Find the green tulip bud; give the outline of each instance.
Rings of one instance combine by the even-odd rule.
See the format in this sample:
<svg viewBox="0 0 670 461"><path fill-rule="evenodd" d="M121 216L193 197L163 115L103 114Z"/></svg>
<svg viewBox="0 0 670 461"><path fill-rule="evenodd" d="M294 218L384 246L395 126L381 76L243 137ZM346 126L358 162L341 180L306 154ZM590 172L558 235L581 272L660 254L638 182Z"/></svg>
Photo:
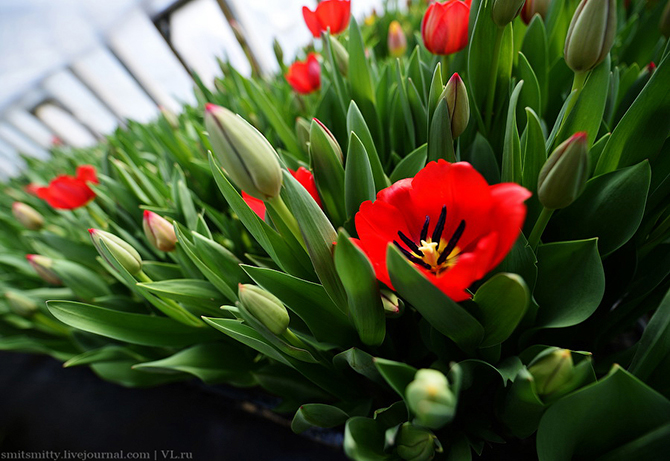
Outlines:
<svg viewBox="0 0 670 461"><path fill-rule="evenodd" d="M494 0L491 12L493 20L499 27L503 27L512 22L519 14L526 0Z"/></svg>
<svg viewBox="0 0 670 461"><path fill-rule="evenodd" d="M273 51L277 61L281 68L284 66L284 55L283 50L278 40L275 38L273 41Z"/></svg>
<svg viewBox="0 0 670 461"><path fill-rule="evenodd" d="M345 78L348 74L349 66L349 53L345 48L337 39L330 35L330 44L332 48L334 60L337 67L339 71Z"/></svg>
<svg viewBox="0 0 670 461"><path fill-rule="evenodd" d="M5 294L8 304L13 313L24 318L30 318L34 313L38 311L38 305L34 300L18 292L12 291L7 291Z"/></svg>
<svg viewBox="0 0 670 461"><path fill-rule="evenodd" d="M142 265L142 260L140 254L130 245L119 237L108 232L97 229L89 229L89 233L94 245L102 257L106 259L111 264L113 263L107 259L102 251L101 242L105 244L111 254L117 261L124 268L132 275L136 275L141 271Z"/></svg>
<svg viewBox="0 0 670 461"><path fill-rule="evenodd" d="M436 436L430 430L420 427L415 426L406 421L400 428L396 441L397 453L403 460L414 461L426 461L434 458L436 451L441 453L442 449Z"/></svg>
<svg viewBox="0 0 670 461"><path fill-rule="evenodd" d="M403 56L406 52L407 48L407 39L400 23L396 19L390 23L388 32L387 43L390 56L396 58Z"/></svg>
<svg viewBox="0 0 670 461"><path fill-rule="evenodd" d="M541 355L532 362L528 368L528 370L533 377L537 395L544 400L550 400L554 395L559 393L564 387L569 386L575 375L575 369L571 352L568 350L558 348L549 353Z"/></svg>
<svg viewBox="0 0 670 461"><path fill-rule="evenodd" d="M546 161L540 172L538 180L538 199L543 206L548 209L557 209L564 208L573 203L583 190L588 179L589 169L589 160L587 142L587 135L584 131L575 134L556 148Z"/></svg>
<svg viewBox="0 0 670 461"><path fill-rule="evenodd" d="M307 150L309 142L310 136L310 122L302 117L297 117L295 127L296 136L298 140L300 146L305 148Z"/></svg>
<svg viewBox="0 0 670 461"><path fill-rule="evenodd" d="M167 252L173 251L176 247L177 239L173 225L164 218L159 215L148 210L144 210L143 229L147 238L152 245L154 247L160 251Z"/></svg>
<svg viewBox="0 0 670 461"><path fill-rule="evenodd" d="M392 318L397 317L402 314L402 312L404 309L404 302L397 296L391 291L383 288L380 291L382 302L386 316Z"/></svg>
<svg viewBox="0 0 670 461"><path fill-rule="evenodd" d="M468 125L470 117L470 110L468 94L463 81L460 77L458 73L454 73L448 82L442 94L446 100L451 124L452 138L455 139L464 132Z"/></svg>
<svg viewBox="0 0 670 461"><path fill-rule="evenodd" d="M660 30L662 35L666 37L666 38L670 38L670 1L668 1L662 13L661 18L659 25Z"/></svg>
<svg viewBox="0 0 670 461"><path fill-rule="evenodd" d="M582 0L575 12L568 30L564 50L564 58L567 65L575 72L585 72L591 70L604 60L611 48L615 38L617 27L616 0Z"/></svg>
<svg viewBox="0 0 670 461"><path fill-rule="evenodd" d="M416 372L415 379L407 387L405 392L408 404L411 410L416 416L418 424L433 429L438 429L442 427L453 419L455 415L457 399L449 387L448 379L441 372L431 369L422 369Z"/></svg>
<svg viewBox="0 0 670 461"><path fill-rule="evenodd" d="M38 230L42 228L44 224L44 219L42 215L29 205L21 202L14 202L12 208L12 212L16 220L25 228L31 230Z"/></svg>
<svg viewBox="0 0 670 461"><path fill-rule="evenodd" d="M310 128L310 150L313 161L318 163L322 159L330 159L327 161L336 161L342 164L343 162L343 154L340 146L334 136L322 122L315 118L312 121Z"/></svg>
<svg viewBox="0 0 670 461"><path fill-rule="evenodd" d="M239 300L245 309L273 333L276 335L280 335L285 332L288 327L290 319L289 315L283 303L276 297L270 293L254 285L246 284L239 284L238 291Z"/></svg>
<svg viewBox="0 0 670 461"><path fill-rule="evenodd" d="M223 168L237 186L249 195L262 200L268 200L279 195L282 183L282 175L277 153L264 136L243 118L222 107L211 104L206 104L205 123L216 158L220 161Z"/></svg>
<svg viewBox="0 0 670 461"><path fill-rule="evenodd" d="M30 254L25 257L41 278L48 283L55 285L63 285L59 276L54 272L52 268L54 261L50 258L40 255Z"/></svg>

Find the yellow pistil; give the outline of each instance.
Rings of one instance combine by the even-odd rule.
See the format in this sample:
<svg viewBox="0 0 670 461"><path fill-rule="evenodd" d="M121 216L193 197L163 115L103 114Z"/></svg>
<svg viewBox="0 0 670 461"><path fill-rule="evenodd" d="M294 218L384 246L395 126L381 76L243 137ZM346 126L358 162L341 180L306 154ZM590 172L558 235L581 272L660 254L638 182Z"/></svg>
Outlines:
<svg viewBox="0 0 670 461"><path fill-rule="evenodd" d="M438 245L438 242L432 242L430 236L427 240L421 240L419 249L423 254L422 260L427 264L431 266L431 271L438 273L454 265L457 262L455 258L460 251L458 247L454 248L448 256L445 261L440 264L437 264L442 252L439 248L446 249L447 242L443 239L441 239Z"/></svg>

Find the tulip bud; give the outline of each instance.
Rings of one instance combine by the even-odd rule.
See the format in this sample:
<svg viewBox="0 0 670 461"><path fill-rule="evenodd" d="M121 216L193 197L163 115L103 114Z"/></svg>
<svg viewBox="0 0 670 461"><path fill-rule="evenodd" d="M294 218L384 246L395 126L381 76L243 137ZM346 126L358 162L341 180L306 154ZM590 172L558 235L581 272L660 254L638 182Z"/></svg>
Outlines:
<svg viewBox="0 0 670 461"><path fill-rule="evenodd" d="M467 127L470 117L470 110L468 94L463 81L460 77L458 73L454 73L448 82L442 95L446 100L451 124L452 138L455 139L463 133Z"/></svg>
<svg viewBox="0 0 670 461"><path fill-rule="evenodd" d="M310 127L310 151L314 159L325 158L336 158L341 163L343 163L343 156L341 148L334 136L323 123L321 123L318 119L314 118Z"/></svg>
<svg viewBox="0 0 670 461"><path fill-rule="evenodd" d="M399 433L396 439L397 453L403 460L414 461L426 461L434 458L436 451L441 453L442 449L436 436L430 430L412 425L410 422L406 422L399 428Z"/></svg>
<svg viewBox="0 0 670 461"><path fill-rule="evenodd" d="M492 16L493 20L499 27L503 27L512 22L519 14L524 4L525 0L494 0L492 8Z"/></svg>
<svg viewBox="0 0 670 461"><path fill-rule="evenodd" d="M662 35L666 37L666 38L670 38L670 2L667 2L665 7L662 13L661 18L659 25L660 30Z"/></svg>
<svg viewBox="0 0 670 461"><path fill-rule="evenodd" d="M38 230L42 228L44 224L43 216L32 207L22 202L14 202L12 208L12 212L17 221L26 228L30 230Z"/></svg>
<svg viewBox="0 0 670 461"><path fill-rule="evenodd" d="M380 290L382 302L386 316L389 317L396 317L400 315L404 309L404 304L402 300L391 291L387 289L382 289Z"/></svg>
<svg viewBox="0 0 670 461"><path fill-rule="evenodd" d="M115 235L98 229L89 229L89 233L94 245L102 257L106 259L108 263L113 264L105 256L102 250L101 241L105 244L111 254L117 261L124 268L132 275L139 273L142 267L142 260L140 255L133 247L123 240Z"/></svg>
<svg viewBox="0 0 670 461"><path fill-rule="evenodd" d="M544 19L547 15L552 0L526 0L523 7L520 15L525 24L530 24L530 23L535 15L538 14Z"/></svg>
<svg viewBox="0 0 670 461"><path fill-rule="evenodd" d="M402 27L398 21L395 20L390 23L389 28L387 42L389 53L393 58L399 58L405 54L407 49L407 39Z"/></svg>
<svg viewBox="0 0 670 461"><path fill-rule="evenodd" d="M345 78L348 74L349 66L349 54L345 47L335 38L332 36L330 36L330 44L332 48L334 60L337 67L339 71Z"/></svg>
<svg viewBox="0 0 670 461"><path fill-rule="evenodd" d="M274 198L279 194L282 183L282 175L277 153L263 135L241 117L222 107L211 104L206 104L205 123L214 153L224 169L237 186L253 197L263 200Z"/></svg>
<svg viewBox="0 0 670 461"><path fill-rule="evenodd" d="M172 224L161 216L148 210L144 211L143 227L146 237L153 246L160 251L166 252L170 252L174 250L177 242L177 238Z"/></svg>
<svg viewBox="0 0 670 461"><path fill-rule="evenodd" d="M588 179L589 169L589 159L587 143L587 134L583 131L575 134L558 146L546 161L540 172L538 180L538 199L543 206L548 209L556 209L565 208L575 201L582 192Z"/></svg>
<svg viewBox="0 0 670 461"><path fill-rule="evenodd" d="M27 254L26 258L30 264L41 278L48 283L55 285L62 285L62 281L52 269L53 263L52 259L44 256L32 254Z"/></svg>
<svg viewBox="0 0 670 461"><path fill-rule="evenodd" d="M535 382L535 390L540 397L544 400L549 399L572 381L575 373L574 366L572 359L572 353L566 349L557 349L552 352L539 358L538 360L531 363L528 369Z"/></svg>
<svg viewBox="0 0 670 461"><path fill-rule="evenodd" d="M38 306L36 302L30 298L18 292L8 291L5 294L8 304L13 313L24 318L28 318L38 311Z"/></svg>
<svg viewBox="0 0 670 461"><path fill-rule="evenodd" d="M617 26L616 5L616 0L582 0L575 12L568 30L564 50L564 58L567 65L575 72L586 72L594 68L605 59L611 48L615 38Z"/></svg>
<svg viewBox="0 0 670 461"><path fill-rule="evenodd" d="M287 311L283 303L276 297L270 293L254 285L246 284L239 284L238 293L239 299L244 308L254 317L272 332L276 335L280 335L285 332L288 327L290 319Z"/></svg>
<svg viewBox="0 0 670 461"><path fill-rule="evenodd" d="M302 117L297 117L295 127L296 136L301 147L307 148L309 142L310 132L310 122Z"/></svg>
<svg viewBox="0 0 670 461"><path fill-rule="evenodd" d="M285 66L284 65L284 55L283 50L278 40L275 38L273 41L273 51L275 55L276 59L280 66L281 67Z"/></svg>
<svg viewBox="0 0 670 461"><path fill-rule="evenodd" d="M159 106L159 111L160 109L161 114L173 130L174 129L178 129L179 125L179 120L177 114L163 106Z"/></svg>
<svg viewBox="0 0 670 461"><path fill-rule="evenodd" d="M441 372L431 369L421 369L416 373L415 378L408 386L405 393L409 407L416 416L418 424L433 429L438 429L452 420L455 414L457 399L449 387L447 378Z"/></svg>

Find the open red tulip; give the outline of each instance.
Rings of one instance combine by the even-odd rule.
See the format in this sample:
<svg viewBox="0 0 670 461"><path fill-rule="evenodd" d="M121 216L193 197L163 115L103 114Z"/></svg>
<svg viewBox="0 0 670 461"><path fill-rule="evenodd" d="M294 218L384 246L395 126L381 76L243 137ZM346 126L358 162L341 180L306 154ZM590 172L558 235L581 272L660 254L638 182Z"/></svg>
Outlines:
<svg viewBox="0 0 670 461"><path fill-rule="evenodd" d="M313 174L309 170L304 167L300 167L297 171L289 170L293 177L305 188L320 207L322 207L321 200L318 193ZM247 204L261 219L265 219L265 214L266 208L265 203L261 200L251 196L242 191L242 197Z"/></svg>
<svg viewBox="0 0 670 461"><path fill-rule="evenodd" d="M82 165L77 168L77 176L62 175L55 178L50 182L49 186L36 188L35 191L38 197L44 200L55 209L73 209L78 208L87 204L95 197L95 193L87 184L87 182L98 183L95 167L89 165Z"/></svg>
<svg viewBox="0 0 670 461"><path fill-rule="evenodd" d="M313 12L308 7L304 6L302 10L304 19L307 26L315 38L320 37L322 31L327 31L329 28L332 35L336 35L344 31L348 25L350 18L350 0L325 0L320 2Z"/></svg>
<svg viewBox="0 0 670 461"><path fill-rule="evenodd" d="M468 31L471 0L449 0L444 3L433 3L427 9L422 22L421 31L425 46L432 53L438 55L447 55L455 53L465 48L468 42Z"/></svg>
<svg viewBox="0 0 670 461"><path fill-rule="evenodd" d="M369 258L380 281L392 287L386 264L387 246L392 243L438 288L455 301L461 301L471 298L466 288L497 266L507 254L520 234L526 211L524 202L532 194L520 185L512 183L490 185L469 163L461 162L453 164L440 160L430 163L413 178L404 179L379 192L375 202L364 202L355 217L355 225L359 238L354 240Z"/></svg>
<svg viewBox="0 0 670 461"><path fill-rule="evenodd" d="M321 68L315 53L310 53L305 61L297 61L291 65L285 76L286 79L295 91L301 94L308 94L318 90L321 86Z"/></svg>

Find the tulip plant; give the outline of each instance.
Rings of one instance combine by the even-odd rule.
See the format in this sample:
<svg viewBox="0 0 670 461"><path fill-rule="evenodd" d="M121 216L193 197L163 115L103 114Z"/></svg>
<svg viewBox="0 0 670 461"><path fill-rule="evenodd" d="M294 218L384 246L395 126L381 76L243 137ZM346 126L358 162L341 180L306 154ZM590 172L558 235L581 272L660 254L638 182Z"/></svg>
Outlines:
<svg viewBox="0 0 670 461"><path fill-rule="evenodd" d="M96 148L79 150L57 147L48 163L30 159L24 176L8 181L0 198L0 348L48 354L70 366L89 366L100 378L126 386L146 387L195 377L206 383L259 388L282 399L274 411L291 417L294 432L343 431L343 452L355 460L586 459L664 459L670 446L670 79L669 10L663 2L616 2L612 0L448 0L444 2L411 2L403 13L392 7L360 24L350 14L350 0L326 0L303 8L305 25L315 37L300 60L288 65L277 45L280 75L248 79L224 61L215 92L198 82L195 89L199 104L146 125L131 122Z"/></svg>

